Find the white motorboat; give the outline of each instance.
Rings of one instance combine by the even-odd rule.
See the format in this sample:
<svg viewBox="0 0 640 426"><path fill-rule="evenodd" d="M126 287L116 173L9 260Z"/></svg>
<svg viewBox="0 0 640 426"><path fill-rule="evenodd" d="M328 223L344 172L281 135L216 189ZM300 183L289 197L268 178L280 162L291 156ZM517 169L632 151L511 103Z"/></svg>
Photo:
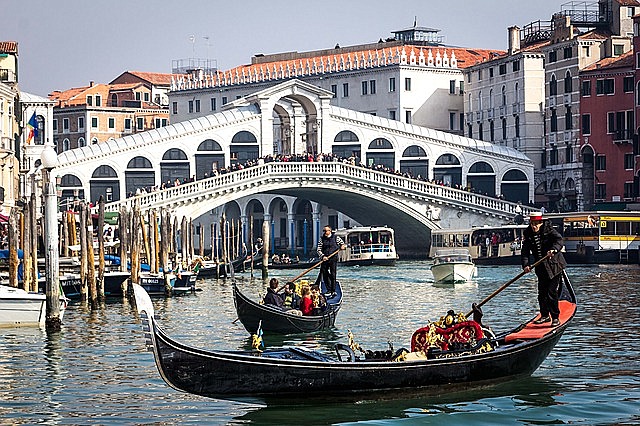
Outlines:
<svg viewBox="0 0 640 426"><path fill-rule="evenodd" d="M447 250L438 250L434 258L434 264L430 267L436 283L448 283L465 282L470 280L475 275L476 269L468 250L464 249L451 249Z"/></svg>
<svg viewBox="0 0 640 426"><path fill-rule="evenodd" d="M21 289L3 285L0 285L0 327L29 326L44 326L46 317L46 295L41 293L31 293ZM60 320L63 316L67 305L67 299L61 296L60 301Z"/></svg>

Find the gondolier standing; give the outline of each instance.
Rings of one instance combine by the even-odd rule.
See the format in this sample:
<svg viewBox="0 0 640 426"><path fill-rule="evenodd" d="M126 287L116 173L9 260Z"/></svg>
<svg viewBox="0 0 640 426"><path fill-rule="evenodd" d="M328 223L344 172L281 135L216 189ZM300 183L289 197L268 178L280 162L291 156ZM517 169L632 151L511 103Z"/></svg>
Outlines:
<svg viewBox="0 0 640 426"><path fill-rule="evenodd" d="M323 229L323 232L318 242L317 249L318 255L322 260L320 275L325 283L326 292L331 298L335 294L336 286L336 280L337 264L338 260L337 256L329 257L339 249L341 250L345 250L346 246L342 238L333 233L330 226L326 225Z"/></svg>
<svg viewBox="0 0 640 426"><path fill-rule="evenodd" d="M538 324L551 322L551 326L559 326L559 314L558 299L562 278L562 272L566 266L566 262L561 252L563 245L562 236L556 231L548 220L543 220L542 212L535 212L530 214L529 226L523 232L523 240L521 252L521 258L524 271L529 272L531 268L530 255L537 261L547 255L551 256L535 268L535 272L538 278L538 299L540 307L540 318L533 323Z"/></svg>

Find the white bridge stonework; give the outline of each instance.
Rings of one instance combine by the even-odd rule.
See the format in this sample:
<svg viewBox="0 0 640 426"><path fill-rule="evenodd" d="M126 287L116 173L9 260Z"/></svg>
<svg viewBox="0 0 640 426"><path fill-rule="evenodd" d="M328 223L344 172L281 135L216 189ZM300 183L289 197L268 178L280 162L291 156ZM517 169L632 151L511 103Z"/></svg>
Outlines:
<svg viewBox="0 0 640 426"><path fill-rule="evenodd" d="M387 225L395 228L399 252L426 253L431 229L505 223L514 218L516 204L466 191L341 162L271 162L128 198L126 188L131 188L141 172L150 176L155 186L162 186L162 174L171 168L172 160L166 154L178 150L183 152L182 167L188 167L188 178L203 172L197 169L196 156L206 154L224 158L220 168L241 162L232 155L237 146L231 140L242 131L255 136L254 153L258 156L302 153L306 151L330 153L344 144L335 136L346 130L356 136L363 164L370 155L381 154L375 142L382 140L392 147L381 151L393 157L393 169L402 170L403 161L422 161L428 165L425 178L434 179L436 169L450 165L435 164L439 158L455 158L458 163L461 188L467 186L473 176L482 176L486 169L495 181L495 193L499 195L507 173L515 171L522 179L529 196L523 203L533 199L533 163L523 154L514 149L329 105L331 92L297 80L291 80L230 103L221 112L101 143L63 152L53 173L63 182L59 189L68 195L82 192L87 199L95 203L100 195L115 202L107 204L107 211L117 211L120 205L138 202L143 210L154 208L168 208L177 217L184 216L196 219L229 202L238 203L242 220L245 224L251 212L243 209L253 197L264 206L264 220L275 220L273 208L264 197L283 199L288 211L278 210L287 221L286 232L291 247L295 247L296 224L293 197L305 198L312 203L311 230L309 237L317 241L319 229L325 222L323 206L341 213L364 225ZM216 141L216 150L203 153L200 149L204 141ZM484 163L481 172L470 170L475 163ZM141 156L146 167L132 166ZM285 151L275 151L279 144L286 147ZM282 226L278 222L278 234L283 235ZM218 217L209 217L209 222L215 222ZM65 182L76 182L65 187Z"/></svg>
<svg viewBox="0 0 640 426"><path fill-rule="evenodd" d="M467 226L495 225L508 222L516 215L514 203L388 173L376 171L340 162L301 163L291 162L272 162L257 166L151 193L144 194L106 205L106 211L118 211L122 205L131 209L136 202L142 210L167 208L176 216L198 217L229 202L245 197L264 193L286 195L310 199L337 210L349 212L349 216L361 223L387 223L396 230L397 245L410 252L420 252L427 246L431 229Z"/></svg>

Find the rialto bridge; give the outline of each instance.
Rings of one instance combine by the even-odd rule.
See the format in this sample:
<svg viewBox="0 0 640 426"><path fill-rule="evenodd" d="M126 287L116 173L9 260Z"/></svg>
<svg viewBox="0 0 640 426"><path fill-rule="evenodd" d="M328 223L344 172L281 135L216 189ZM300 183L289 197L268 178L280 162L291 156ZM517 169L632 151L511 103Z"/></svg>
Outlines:
<svg viewBox="0 0 640 426"><path fill-rule="evenodd" d="M519 151L485 142L328 105L332 93L297 80L291 80L228 104L218 113L97 144L64 152L58 156L59 164L52 173L57 177L63 207L79 198L95 202L102 196L108 201L108 210L117 211L122 203L138 202L143 209L168 208L176 217L187 216L206 229L208 224L218 222L223 212L230 218L241 219L245 233L250 218L261 228L263 220L270 223L276 249L300 252L312 249L322 225L387 225L395 228L398 249L401 254L425 255L431 229L505 223L515 216L515 201L526 203L533 198L533 163ZM290 161L304 153L305 158L322 153L330 153L350 161ZM228 167L248 163L252 166L229 172ZM280 161L263 161L274 157Z"/></svg>

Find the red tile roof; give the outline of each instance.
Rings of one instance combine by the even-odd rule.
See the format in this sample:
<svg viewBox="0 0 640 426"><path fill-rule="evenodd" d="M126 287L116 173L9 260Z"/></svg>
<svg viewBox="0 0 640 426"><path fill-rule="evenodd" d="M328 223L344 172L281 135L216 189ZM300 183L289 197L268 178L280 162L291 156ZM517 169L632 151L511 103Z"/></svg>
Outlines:
<svg viewBox="0 0 640 426"><path fill-rule="evenodd" d="M635 63L634 59L634 55L632 50L631 50L617 57L613 57L605 58L587 67L582 70L583 72L596 71L610 70L620 68L630 68L632 69Z"/></svg>
<svg viewBox="0 0 640 426"><path fill-rule="evenodd" d="M126 71L111 82L116 81L122 78L126 78L126 74L129 74L140 79L150 83L154 85L161 85L168 86L170 85L173 74L167 73L146 72L134 71Z"/></svg>
<svg viewBox="0 0 640 426"><path fill-rule="evenodd" d="M342 52L339 48L328 51L309 52L302 54L293 53L289 59L267 61L239 66L228 70L205 74L201 82L188 75L181 75L176 78L172 90L180 90L196 87L213 87L257 82L282 80L290 78L367 69L390 65L414 65L428 67L462 69L494 58L506 52L501 50L475 49L444 46L419 46L406 44L388 47L364 48L358 51L357 46L350 47L348 52Z"/></svg>

